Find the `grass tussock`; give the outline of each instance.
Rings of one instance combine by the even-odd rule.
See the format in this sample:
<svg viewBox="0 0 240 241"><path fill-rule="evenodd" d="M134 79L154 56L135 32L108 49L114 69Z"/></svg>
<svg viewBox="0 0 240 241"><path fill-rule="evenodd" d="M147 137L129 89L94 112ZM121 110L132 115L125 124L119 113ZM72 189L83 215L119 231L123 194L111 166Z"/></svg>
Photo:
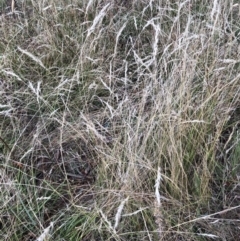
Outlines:
<svg viewBox="0 0 240 241"><path fill-rule="evenodd" d="M58 1L2 1L0 7L0 189L0 239L12 241L19 240L191 240L238 240L240 215L239 199L240 145L239 138L240 100L240 5L235 0L223 1L134 1L111 1L103 0L81 1L72 0Z"/></svg>

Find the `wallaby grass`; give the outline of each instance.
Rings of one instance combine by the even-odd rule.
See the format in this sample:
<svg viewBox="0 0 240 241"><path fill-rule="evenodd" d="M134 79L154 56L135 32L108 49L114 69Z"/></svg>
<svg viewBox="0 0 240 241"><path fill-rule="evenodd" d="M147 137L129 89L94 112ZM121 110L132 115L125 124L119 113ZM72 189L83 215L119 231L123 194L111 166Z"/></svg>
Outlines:
<svg viewBox="0 0 240 241"><path fill-rule="evenodd" d="M129 1L116 1L98 0L86 1L17 1L13 12L6 10L7 4L1 1L0 30L0 161L1 187L0 236L2 240L210 240L239 240L239 156L240 152L239 129L240 66L239 61L239 18L240 10L237 1Z"/></svg>

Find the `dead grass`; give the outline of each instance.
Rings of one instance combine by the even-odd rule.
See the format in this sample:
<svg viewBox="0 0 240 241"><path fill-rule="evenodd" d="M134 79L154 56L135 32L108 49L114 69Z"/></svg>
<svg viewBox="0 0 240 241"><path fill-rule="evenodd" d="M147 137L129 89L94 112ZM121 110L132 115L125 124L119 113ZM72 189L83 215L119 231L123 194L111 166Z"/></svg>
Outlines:
<svg viewBox="0 0 240 241"><path fill-rule="evenodd" d="M235 1L144 1L109 1L105 0L73 1L16 1L16 7L9 9L3 3L0 19L0 173L1 187L0 238L6 240L103 240L237 240L239 231L239 132L240 67L239 62L239 4Z"/></svg>

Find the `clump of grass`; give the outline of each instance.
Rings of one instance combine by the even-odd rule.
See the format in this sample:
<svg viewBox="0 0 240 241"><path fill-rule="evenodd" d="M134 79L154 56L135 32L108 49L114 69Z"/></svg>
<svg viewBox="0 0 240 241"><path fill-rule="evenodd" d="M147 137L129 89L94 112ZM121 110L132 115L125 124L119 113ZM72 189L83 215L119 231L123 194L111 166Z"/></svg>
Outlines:
<svg viewBox="0 0 240 241"><path fill-rule="evenodd" d="M3 10L0 17L0 49L2 54L0 58L0 157L1 198L0 224L2 231L1 238L5 240L25 240L46 238L50 240L178 240L182 238L188 240L209 240L214 238L237 240L238 229L233 226L239 221L237 198L239 191L239 97L240 86L239 63L239 4L232 0L227 2L189 1L112 1L73 1L19 1L9 14Z"/></svg>

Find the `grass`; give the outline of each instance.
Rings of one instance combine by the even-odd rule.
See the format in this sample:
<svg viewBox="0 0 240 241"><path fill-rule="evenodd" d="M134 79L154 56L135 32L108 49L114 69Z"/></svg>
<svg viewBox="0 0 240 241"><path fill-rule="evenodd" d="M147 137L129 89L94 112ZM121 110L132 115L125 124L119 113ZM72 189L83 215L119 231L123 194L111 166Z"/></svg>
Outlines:
<svg viewBox="0 0 240 241"><path fill-rule="evenodd" d="M0 239L12 241L21 240L60 240L194 240L238 240L240 215L239 196L240 145L239 138L240 100L239 30L239 4L235 0L223 1L114 1L101 0L85 1L68 0L62 1L26 1L15 1L14 10L10 1L1 1L0 30L0 191Z"/></svg>

